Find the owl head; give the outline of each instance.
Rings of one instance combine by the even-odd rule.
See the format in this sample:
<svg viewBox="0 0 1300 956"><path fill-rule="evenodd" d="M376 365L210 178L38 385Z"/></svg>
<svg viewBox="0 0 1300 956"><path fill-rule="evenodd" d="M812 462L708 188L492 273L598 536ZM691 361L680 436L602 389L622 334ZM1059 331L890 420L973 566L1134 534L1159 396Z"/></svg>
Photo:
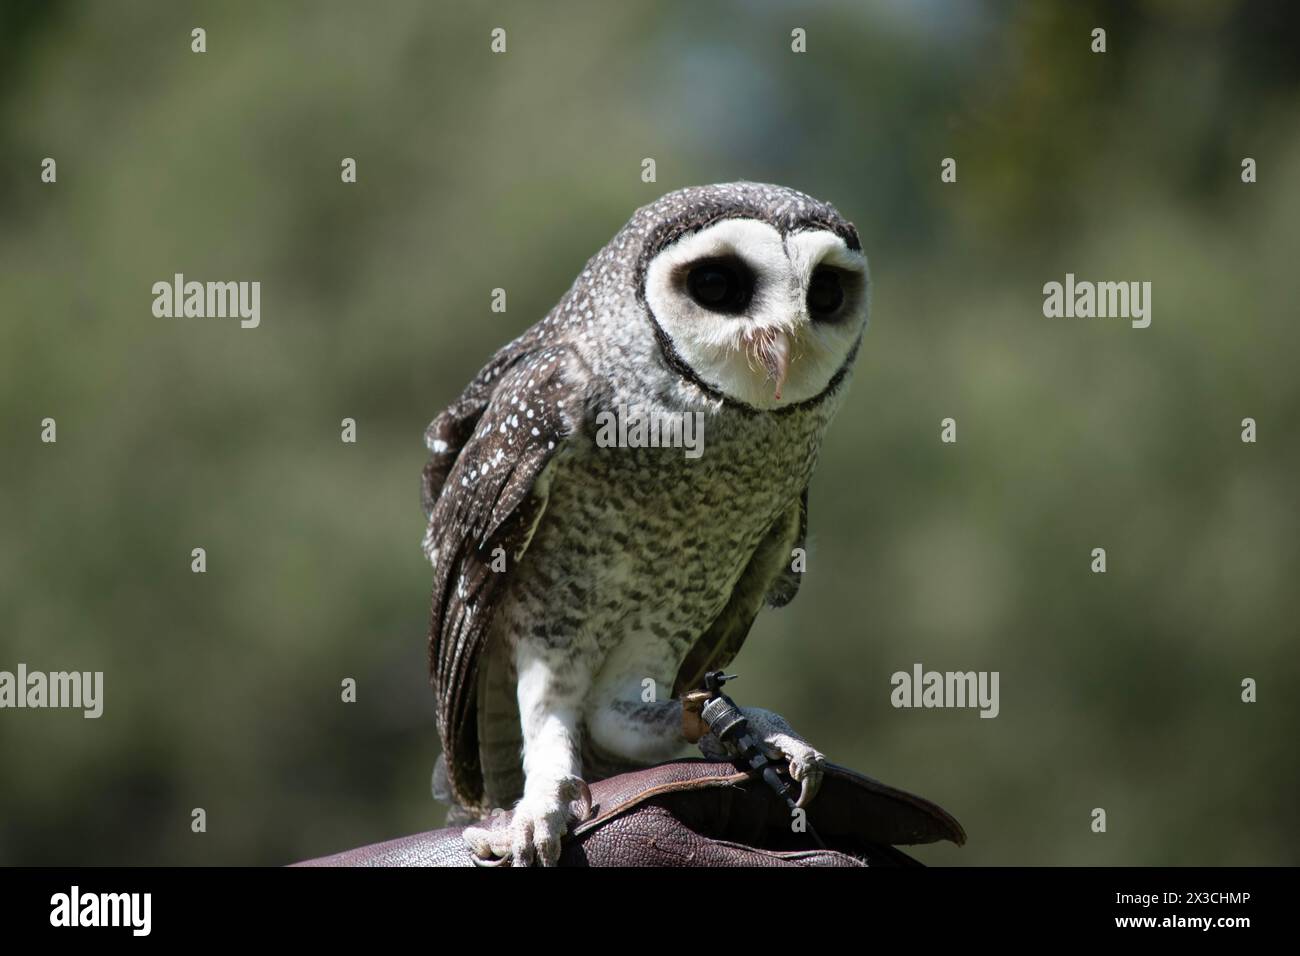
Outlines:
<svg viewBox="0 0 1300 956"><path fill-rule="evenodd" d="M786 187L744 182L691 188L671 193L639 211L630 225L645 237L637 267L637 289L666 362L676 371L713 396L767 412L816 400L846 375L869 317L869 271L855 228L831 206Z"/></svg>

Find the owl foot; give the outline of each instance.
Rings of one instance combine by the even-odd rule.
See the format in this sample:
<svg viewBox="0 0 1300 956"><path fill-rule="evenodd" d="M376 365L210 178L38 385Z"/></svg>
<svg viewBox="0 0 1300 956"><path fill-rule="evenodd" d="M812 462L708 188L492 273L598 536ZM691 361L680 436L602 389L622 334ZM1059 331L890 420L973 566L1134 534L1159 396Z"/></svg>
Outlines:
<svg viewBox="0 0 1300 956"><path fill-rule="evenodd" d="M544 866L555 866L561 853L561 839L568 831L571 824L581 822L591 813L591 794L587 784L579 777L569 776L549 787L526 790L525 795L512 812L497 811L479 826L467 827L462 835L478 866L529 866L535 861Z"/></svg>
<svg viewBox="0 0 1300 956"><path fill-rule="evenodd" d="M772 712L757 708L743 707L740 711L745 715L751 735L760 742L769 759L787 762L790 777L802 786L795 806L804 807L813 800L820 788L824 775L825 757L794 731L782 717ZM711 759L729 759L726 748L710 733L700 739L699 746L704 755Z"/></svg>
<svg viewBox="0 0 1300 956"><path fill-rule="evenodd" d="M787 761L790 777L801 785L800 793L795 806L802 808L812 801L820 789L824 774L825 757L803 740L785 735L776 735L764 739L765 748L772 759L783 759Z"/></svg>

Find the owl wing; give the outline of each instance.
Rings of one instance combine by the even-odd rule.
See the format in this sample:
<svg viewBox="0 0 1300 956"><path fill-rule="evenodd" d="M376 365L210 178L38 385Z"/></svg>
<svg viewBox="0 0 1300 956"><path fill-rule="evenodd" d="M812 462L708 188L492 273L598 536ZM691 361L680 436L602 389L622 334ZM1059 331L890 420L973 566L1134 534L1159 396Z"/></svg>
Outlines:
<svg viewBox="0 0 1300 956"><path fill-rule="evenodd" d="M487 639L496 598L523 554L546 507L545 469L580 425L583 405L582 389L573 387L579 359L565 346L531 349L516 347L501 351L452 405L432 422L425 436L432 455L424 471L424 501L429 520L424 546L434 571L429 642L430 670L437 703L438 723L451 793L461 803L474 804L481 794L476 705L478 659Z"/></svg>
<svg viewBox="0 0 1300 956"><path fill-rule="evenodd" d="M743 644L762 606L783 607L793 599L798 589L802 573L793 569L792 550L805 547L807 527L807 491L806 487L799 499L779 517L760 543L737 582L730 598L718 616L696 642L681 665L674 684L673 696L678 699L686 692L702 689L706 672L724 668L733 660Z"/></svg>

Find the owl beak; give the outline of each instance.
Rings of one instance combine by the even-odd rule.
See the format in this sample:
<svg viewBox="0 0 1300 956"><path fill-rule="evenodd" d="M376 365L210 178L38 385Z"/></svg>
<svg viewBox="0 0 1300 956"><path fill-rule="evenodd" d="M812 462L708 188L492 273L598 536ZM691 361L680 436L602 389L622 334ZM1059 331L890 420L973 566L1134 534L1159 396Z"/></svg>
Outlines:
<svg viewBox="0 0 1300 956"><path fill-rule="evenodd" d="M789 337L785 331L770 327L765 327L747 334L743 341L751 363L751 369L755 360L766 370L768 377L775 382L774 399L780 402L789 369L791 347Z"/></svg>
<svg viewBox="0 0 1300 956"><path fill-rule="evenodd" d="M765 368L775 384L774 391L774 400L781 401L782 391L788 376L790 356L790 342L786 333L778 331L769 336L760 354Z"/></svg>

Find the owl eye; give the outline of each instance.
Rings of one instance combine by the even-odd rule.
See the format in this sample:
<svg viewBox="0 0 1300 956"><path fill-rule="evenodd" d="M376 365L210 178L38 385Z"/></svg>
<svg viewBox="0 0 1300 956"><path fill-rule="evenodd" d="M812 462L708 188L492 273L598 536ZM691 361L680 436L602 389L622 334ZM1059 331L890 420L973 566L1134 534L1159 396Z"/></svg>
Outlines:
<svg viewBox="0 0 1300 956"><path fill-rule="evenodd" d="M696 265L688 272L686 287L692 299L699 305L711 311L734 314L743 311L752 298L754 290L754 277L751 271L739 261L729 260L710 260Z"/></svg>
<svg viewBox="0 0 1300 956"><path fill-rule="evenodd" d="M815 270L810 280L807 295L807 305L812 318L827 318L840 308L844 301L845 295L839 271L828 268L820 268Z"/></svg>

